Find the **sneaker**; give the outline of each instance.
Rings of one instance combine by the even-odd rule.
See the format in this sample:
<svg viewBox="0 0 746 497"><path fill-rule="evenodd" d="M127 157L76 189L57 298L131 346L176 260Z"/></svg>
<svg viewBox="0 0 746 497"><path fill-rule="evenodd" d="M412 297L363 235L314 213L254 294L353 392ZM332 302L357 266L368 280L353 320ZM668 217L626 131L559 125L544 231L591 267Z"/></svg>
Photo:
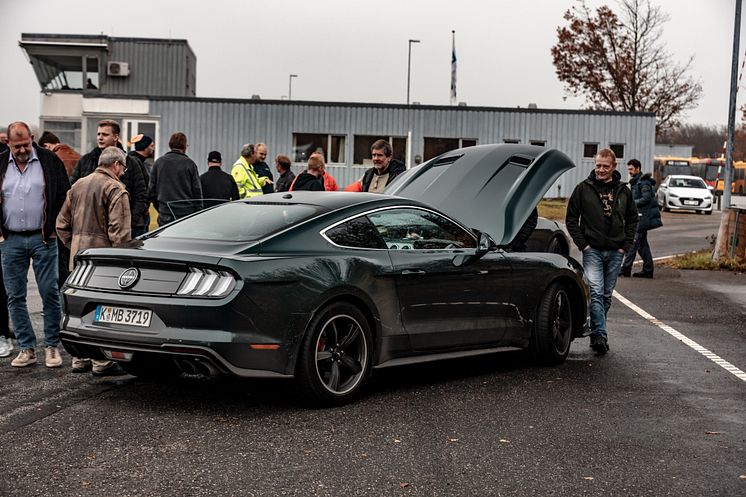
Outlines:
<svg viewBox="0 0 746 497"><path fill-rule="evenodd" d="M651 272L646 272L640 271L642 272L637 272L632 274L632 277L637 278L645 278L652 279L653 277L653 273Z"/></svg>
<svg viewBox="0 0 746 497"><path fill-rule="evenodd" d="M0 358L9 357L13 351L13 347L12 340L9 338L4 337L0 337Z"/></svg>
<svg viewBox="0 0 746 497"><path fill-rule="evenodd" d="M110 365L100 370L93 370L92 375L96 377L119 376L127 374L119 365L115 362L111 362Z"/></svg>
<svg viewBox="0 0 746 497"><path fill-rule="evenodd" d="M49 346L45 348L45 363L46 367L50 368L54 368L62 366L62 359L57 347L49 347Z"/></svg>
<svg viewBox="0 0 746 497"><path fill-rule="evenodd" d="M609 351L609 347L607 339L603 337L598 337L594 343L593 350L600 356L605 355Z"/></svg>
<svg viewBox="0 0 746 497"><path fill-rule="evenodd" d="M30 348L26 349L22 349L16 358L11 361L11 366L16 367L24 367L32 365L37 362L34 349Z"/></svg>
<svg viewBox="0 0 746 497"><path fill-rule="evenodd" d="M90 359L73 357L72 362L72 373L84 373L88 372L92 370L92 362Z"/></svg>
<svg viewBox="0 0 746 497"><path fill-rule="evenodd" d="M590 341L589 345L591 349L595 350L596 342L597 338L599 338L595 335L593 335L590 337Z"/></svg>

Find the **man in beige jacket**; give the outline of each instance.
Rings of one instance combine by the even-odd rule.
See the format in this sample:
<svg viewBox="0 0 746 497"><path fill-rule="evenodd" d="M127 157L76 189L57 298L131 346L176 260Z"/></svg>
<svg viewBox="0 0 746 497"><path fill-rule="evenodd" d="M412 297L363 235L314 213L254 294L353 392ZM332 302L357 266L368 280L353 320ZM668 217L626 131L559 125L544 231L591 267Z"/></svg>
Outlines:
<svg viewBox="0 0 746 497"><path fill-rule="evenodd" d="M122 150L112 146L104 149L99 157L98 166L93 173L77 181L68 192L66 199L56 221L56 231L61 242L71 250L70 271L74 268L74 254L89 248L120 246L131 239L131 218L128 194L124 185L119 179L126 170L126 156ZM124 374L123 370L116 362L73 357L73 372L80 373L93 370L93 376L111 376Z"/></svg>

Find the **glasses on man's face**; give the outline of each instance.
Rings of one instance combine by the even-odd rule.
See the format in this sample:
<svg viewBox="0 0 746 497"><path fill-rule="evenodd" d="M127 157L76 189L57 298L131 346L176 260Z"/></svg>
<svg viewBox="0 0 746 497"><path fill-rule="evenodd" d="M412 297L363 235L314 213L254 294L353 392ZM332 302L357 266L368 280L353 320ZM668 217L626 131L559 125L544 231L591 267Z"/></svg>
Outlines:
<svg viewBox="0 0 746 497"><path fill-rule="evenodd" d="M114 162L118 164L123 167L122 168L123 172L125 172L127 171L127 167L125 163L123 163L120 161L116 161Z"/></svg>

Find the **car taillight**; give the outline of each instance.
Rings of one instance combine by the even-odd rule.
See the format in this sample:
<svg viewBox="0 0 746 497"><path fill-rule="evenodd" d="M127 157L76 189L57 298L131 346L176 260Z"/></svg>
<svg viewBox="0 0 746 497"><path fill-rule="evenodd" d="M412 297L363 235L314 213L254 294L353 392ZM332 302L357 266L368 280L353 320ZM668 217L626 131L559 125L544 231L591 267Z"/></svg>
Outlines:
<svg viewBox="0 0 746 497"><path fill-rule="evenodd" d="M232 290L235 285L235 278L228 272L196 268L189 268L189 273L180 286L176 293L179 295L213 297L222 297L228 294Z"/></svg>
<svg viewBox="0 0 746 497"><path fill-rule="evenodd" d="M76 267L67 279L67 283L72 286L84 286L85 283L93 268L93 263L89 261L81 261Z"/></svg>

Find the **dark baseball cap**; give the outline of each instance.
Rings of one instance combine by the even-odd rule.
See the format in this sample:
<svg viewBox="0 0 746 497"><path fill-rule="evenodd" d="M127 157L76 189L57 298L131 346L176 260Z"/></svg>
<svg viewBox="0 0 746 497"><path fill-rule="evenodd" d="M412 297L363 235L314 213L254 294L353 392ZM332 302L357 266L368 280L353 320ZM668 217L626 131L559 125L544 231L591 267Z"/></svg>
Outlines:
<svg viewBox="0 0 746 497"><path fill-rule="evenodd" d="M207 162L222 163L222 157L220 152L216 151L210 151L208 155Z"/></svg>

